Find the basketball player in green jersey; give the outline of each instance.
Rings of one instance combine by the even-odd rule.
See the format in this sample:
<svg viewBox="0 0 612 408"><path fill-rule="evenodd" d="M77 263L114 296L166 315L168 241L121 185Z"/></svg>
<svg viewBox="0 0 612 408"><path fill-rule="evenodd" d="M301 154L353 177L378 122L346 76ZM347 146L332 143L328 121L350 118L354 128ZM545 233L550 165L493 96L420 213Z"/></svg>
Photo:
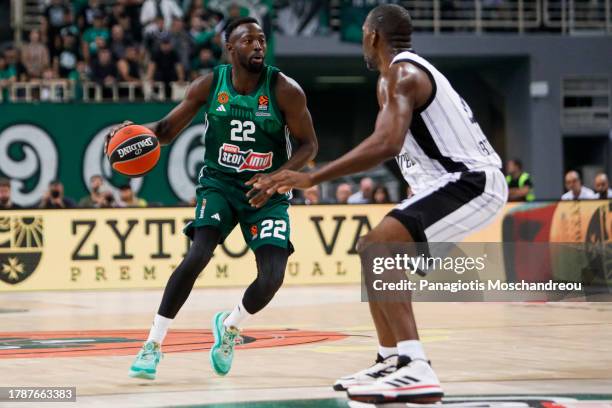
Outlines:
<svg viewBox="0 0 612 408"><path fill-rule="evenodd" d="M217 374L226 375L231 368L235 342L239 340L239 330L247 318L265 307L282 284L288 257L293 250L291 243L287 195L254 190L245 183L254 183L264 174L286 169L299 170L316 155L318 146L304 92L295 81L264 63L266 45L264 33L254 18L244 18L232 22L225 30L226 48L232 64L219 66L210 74L194 81L188 89L185 99L163 119L147 126L156 134L162 144L168 144L189 124L202 106L206 106L205 158L196 190L197 202L194 221L187 225L184 232L194 241L187 255L170 277L148 338L130 369L129 376L154 380L161 355L161 345L170 324L188 297L197 277L209 261L216 246L239 224L245 241L255 254L258 276L246 290L242 300L233 311L216 313L212 323L215 342L210 352L210 363ZM292 155L289 134L293 137L297 147ZM259 208L252 207L249 201L257 202Z"/></svg>

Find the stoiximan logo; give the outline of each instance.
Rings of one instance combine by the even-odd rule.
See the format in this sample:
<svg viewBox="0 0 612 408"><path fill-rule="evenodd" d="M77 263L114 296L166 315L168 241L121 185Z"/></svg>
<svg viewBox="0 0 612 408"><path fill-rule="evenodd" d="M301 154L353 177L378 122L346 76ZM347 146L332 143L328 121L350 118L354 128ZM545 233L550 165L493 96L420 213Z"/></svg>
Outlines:
<svg viewBox="0 0 612 408"><path fill-rule="evenodd" d="M0 217L0 280L9 284L16 284L21 282L28 278L36 269L40 261L43 248L43 222L41 217Z"/></svg>

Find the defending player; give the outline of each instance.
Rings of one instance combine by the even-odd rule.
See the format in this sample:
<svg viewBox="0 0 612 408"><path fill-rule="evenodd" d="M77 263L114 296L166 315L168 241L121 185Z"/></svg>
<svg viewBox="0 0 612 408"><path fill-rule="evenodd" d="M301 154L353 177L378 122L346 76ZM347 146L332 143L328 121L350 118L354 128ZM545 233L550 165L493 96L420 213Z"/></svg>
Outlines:
<svg viewBox="0 0 612 408"><path fill-rule="evenodd" d="M253 183L254 187L272 192L283 192L293 188L304 188L342 176L366 170L395 156L406 180L416 194L398 205L370 232L359 241L359 252L372 244L390 242L457 242L471 232L487 224L499 213L507 199L507 187L500 169L502 164L475 120L468 106L439 71L423 58L414 53L411 42L412 24L407 10L397 5L381 5L371 11L363 25L363 51L367 66L380 72L377 90L379 109L374 132L353 150L317 171L310 173L283 171ZM379 341L379 350L376 362L372 367L338 380L333 387L338 390L348 389L349 398L365 401L384 401L435 402L444 395L437 377L431 368L419 339L411 303L408 299L403 302L369 302Z"/></svg>
<svg viewBox="0 0 612 408"><path fill-rule="evenodd" d="M232 64L219 66L210 74L194 81L188 89L185 99L163 119L148 126L157 136L162 144L168 144L190 123L201 107L206 105L205 157L196 191L197 203L194 221L185 227L185 233L194 241L185 258L170 277L148 338L130 369L130 376L154 380L161 355L161 346L169 326L188 297L197 277L209 261L217 245L239 224L244 238L256 256L257 278L246 290L242 302L231 312L216 313L213 322L214 345L210 352L210 360L215 373L226 376L231 367L235 343L245 319L265 307L282 284L288 257L293 250L290 240L290 227L288 213L288 195L265 191L255 192L245 185L246 181L255 181L263 174L285 169L299 170L316 155L318 146L304 92L295 81L279 72L277 68L264 64L266 45L264 33L254 18L243 18L231 23L225 30L226 45ZM292 156L289 138L290 133L298 146ZM258 205L257 210L249 205L249 199Z"/></svg>

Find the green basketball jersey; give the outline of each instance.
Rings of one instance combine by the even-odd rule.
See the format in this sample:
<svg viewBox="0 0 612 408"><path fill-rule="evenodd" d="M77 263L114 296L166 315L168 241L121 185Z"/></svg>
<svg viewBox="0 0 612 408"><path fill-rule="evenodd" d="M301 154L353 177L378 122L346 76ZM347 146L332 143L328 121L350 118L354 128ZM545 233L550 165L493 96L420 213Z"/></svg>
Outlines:
<svg viewBox="0 0 612 408"><path fill-rule="evenodd" d="M279 70L271 66L264 66L258 85L252 93L245 95L238 94L231 83L231 65L220 65L214 69L214 77L206 110L205 152L204 167L245 181L258 172L271 172L277 169L289 159L291 152L288 129L279 110L275 99L274 86Z"/></svg>

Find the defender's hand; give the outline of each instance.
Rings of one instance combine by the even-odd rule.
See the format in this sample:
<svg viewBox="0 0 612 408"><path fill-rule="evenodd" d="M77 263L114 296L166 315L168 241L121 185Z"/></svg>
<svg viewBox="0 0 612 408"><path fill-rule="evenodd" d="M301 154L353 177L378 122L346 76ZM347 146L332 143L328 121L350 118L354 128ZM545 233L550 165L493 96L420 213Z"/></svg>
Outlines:
<svg viewBox="0 0 612 408"><path fill-rule="evenodd" d="M253 184L255 189L264 190L270 194L277 192L282 194L288 192L293 188L304 189L311 187L313 184L310 173L304 173L288 170L283 170L270 175L265 175L263 176Z"/></svg>
<svg viewBox="0 0 612 408"><path fill-rule="evenodd" d="M270 193L265 190L261 190L254 187L247 192L246 197L250 198L249 202L251 206L257 208L261 208L274 194L274 192ZM264 177L269 176L273 173L266 175L258 173L248 180L245 184L249 186L253 186L257 182L258 182Z"/></svg>
<svg viewBox="0 0 612 408"><path fill-rule="evenodd" d="M133 124L133 122L129 121L125 121L122 123L112 128L106 136L104 147L104 155L107 155L108 147L108 145L111 139L116 133L116 132L125 127Z"/></svg>

